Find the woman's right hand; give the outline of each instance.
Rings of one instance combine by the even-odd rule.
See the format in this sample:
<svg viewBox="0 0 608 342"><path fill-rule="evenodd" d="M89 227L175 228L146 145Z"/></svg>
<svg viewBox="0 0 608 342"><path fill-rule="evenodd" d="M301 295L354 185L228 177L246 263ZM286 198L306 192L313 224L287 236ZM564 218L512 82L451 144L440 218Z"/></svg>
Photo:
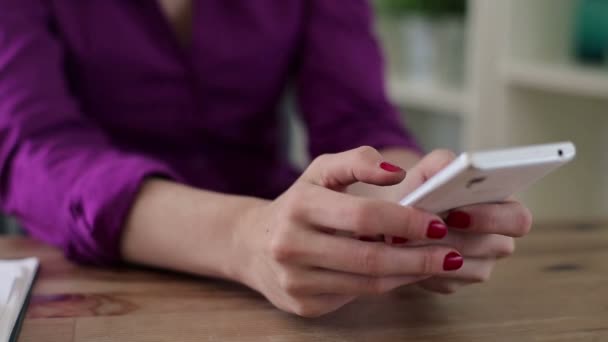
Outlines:
<svg viewBox="0 0 608 342"><path fill-rule="evenodd" d="M371 147L362 147L346 152L321 156L314 160L300 178L283 194L275 200L258 205L243 215L242 225L235 231L233 237L236 254L238 280L259 291L280 309L303 316L314 317L336 310L360 295L382 293L436 275L444 274L462 267L462 258L456 250L447 246L396 247L380 242L362 241L351 236L376 236L384 234L404 239L443 238L447 233L447 227L438 216L391 202L348 195L343 192L348 186L359 181L380 186L400 183L405 177L405 171L384 161L381 154Z"/></svg>

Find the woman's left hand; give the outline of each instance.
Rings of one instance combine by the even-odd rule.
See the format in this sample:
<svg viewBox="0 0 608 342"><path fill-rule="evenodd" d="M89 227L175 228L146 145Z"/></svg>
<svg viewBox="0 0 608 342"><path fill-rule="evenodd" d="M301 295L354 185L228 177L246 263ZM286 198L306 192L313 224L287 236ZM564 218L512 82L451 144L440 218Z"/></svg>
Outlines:
<svg viewBox="0 0 608 342"><path fill-rule="evenodd" d="M514 238L526 235L531 230L532 218L530 211L516 200L510 199L503 203L475 205L459 208L448 213L445 220L450 230L447 236L439 242L427 240L409 241L403 246L415 246L443 244L453 247L461 252L464 258L464 264L462 268L448 275L434 276L417 283L424 288L433 292L446 293L452 293L464 285L488 281L496 264L497 260L511 255L515 248ZM438 150L429 154L410 170L404 182L407 192L413 190L453 160L455 156L450 151ZM387 236L387 242L392 242L391 238Z"/></svg>

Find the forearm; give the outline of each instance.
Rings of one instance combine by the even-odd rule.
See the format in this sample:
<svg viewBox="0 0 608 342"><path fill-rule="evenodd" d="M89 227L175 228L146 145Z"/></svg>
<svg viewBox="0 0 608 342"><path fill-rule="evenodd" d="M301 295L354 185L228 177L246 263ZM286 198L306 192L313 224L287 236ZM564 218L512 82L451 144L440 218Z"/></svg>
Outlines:
<svg viewBox="0 0 608 342"><path fill-rule="evenodd" d="M240 230L247 229L243 219L246 214L267 203L265 200L241 196L227 195L196 189L170 181L159 179L149 179L143 183L126 220L121 242L121 252L123 259L129 262L191 273L240 281L239 268L233 261L237 259L238 251L234 250L236 233ZM349 187L348 192L364 196L382 198L389 200L398 200L403 194L403 187L398 184L393 186L381 187L359 183ZM420 158L416 152L404 149L387 149L381 152L386 160L407 169L414 165Z"/></svg>
<svg viewBox="0 0 608 342"><path fill-rule="evenodd" d="M348 189L348 193L361 196L379 198L391 201L398 201L403 197L406 191L402 182L398 184L390 186L378 186L361 183L352 184ZM402 148L389 148L380 151L385 161L387 161L407 170L414 166L422 157L419 153L413 150Z"/></svg>
<svg viewBox="0 0 608 342"><path fill-rule="evenodd" d="M174 182L158 179L150 179L143 184L126 220L121 243L122 258L130 262L202 275L238 280L238 271L234 266L234 234L243 224L243 214L264 203L264 200L249 197L226 195L192 188Z"/></svg>

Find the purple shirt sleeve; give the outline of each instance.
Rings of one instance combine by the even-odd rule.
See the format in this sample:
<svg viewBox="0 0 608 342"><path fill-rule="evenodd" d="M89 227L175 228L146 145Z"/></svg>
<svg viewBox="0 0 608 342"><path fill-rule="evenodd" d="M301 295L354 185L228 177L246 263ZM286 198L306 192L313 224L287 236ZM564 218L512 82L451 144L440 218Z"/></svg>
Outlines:
<svg viewBox="0 0 608 342"><path fill-rule="evenodd" d="M309 150L312 157L325 153L338 152L364 145L369 145L377 148L392 147L402 147L420 151L419 147L400 121L398 112L389 102L386 95L381 52L373 33L372 13L366 0L333 1L321 0L312 0L307 3L309 7L303 43L303 56L298 70L297 93L300 108L309 133Z"/></svg>
<svg viewBox="0 0 608 342"><path fill-rule="evenodd" d="M17 216L33 236L62 247L68 257L84 263L109 264L119 261L119 242L122 224L142 180L149 175L161 175L167 177L177 177L168 166L158 161L141 156L128 154L112 146L106 136L80 113L77 104L67 91L62 68L62 50L48 29L48 14L44 4L35 0L2 0L0 4L0 105L0 209Z"/></svg>

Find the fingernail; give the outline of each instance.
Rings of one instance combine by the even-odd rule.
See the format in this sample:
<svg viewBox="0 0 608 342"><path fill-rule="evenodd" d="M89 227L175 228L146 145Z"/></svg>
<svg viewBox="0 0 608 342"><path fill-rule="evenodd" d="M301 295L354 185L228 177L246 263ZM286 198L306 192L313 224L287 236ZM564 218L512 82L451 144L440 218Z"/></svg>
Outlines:
<svg viewBox="0 0 608 342"><path fill-rule="evenodd" d="M399 172L404 170L400 167L390 163L386 162L381 162L380 165L380 167L386 171L391 172Z"/></svg>
<svg viewBox="0 0 608 342"><path fill-rule="evenodd" d="M448 226L462 229L469 228L471 224L471 217L468 213L461 211L453 211L448 214L448 215L446 219L446 222Z"/></svg>
<svg viewBox="0 0 608 342"><path fill-rule="evenodd" d="M441 221L436 220L432 221L431 221L428 227L427 233L427 237L431 238L432 239L440 239L446 236L448 232L447 226L443 223Z"/></svg>
<svg viewBox="0 0 608 342"><path fill-rule="evenodd" d="M463 259L461 255L459 253L455 252L449 252L444 259L443 268L444 270L449 271L456 270L461 268L463 264Z"/></svg>
<svg viewBox="0 0 608 342"><path fill-rule="evenodd" d="M368 236L360 236L357 238L361 241L369 242L373 242L377 241L374 237Z"/></svg>
<svg viewBox="0 0 608 342"><path fill-rule="evenodd" d="M407 242L409 240L406 238L401 237L393 236L391 242L394 244L403 244Z"/></svg>

